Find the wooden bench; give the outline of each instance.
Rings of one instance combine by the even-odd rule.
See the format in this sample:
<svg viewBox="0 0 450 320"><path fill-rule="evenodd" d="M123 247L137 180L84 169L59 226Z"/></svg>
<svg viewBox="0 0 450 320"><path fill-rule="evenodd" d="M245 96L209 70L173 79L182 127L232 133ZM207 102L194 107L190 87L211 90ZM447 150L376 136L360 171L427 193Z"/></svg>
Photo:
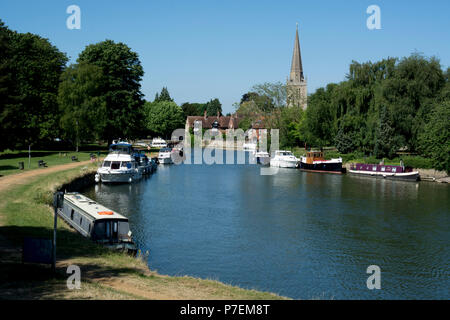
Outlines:
<svg viewBox="0 0 450 320"><path fill-rule="evenodd" d="M47 167L47 163L45 161L41 160L39 160L38 163L38 167Z"/></svg>
<svg viewBox="0 0 450 320"><path fill-rule="evenodd" d="M78 158L76 156L72 156L71 158L73 162L78 161Z"/></svg>

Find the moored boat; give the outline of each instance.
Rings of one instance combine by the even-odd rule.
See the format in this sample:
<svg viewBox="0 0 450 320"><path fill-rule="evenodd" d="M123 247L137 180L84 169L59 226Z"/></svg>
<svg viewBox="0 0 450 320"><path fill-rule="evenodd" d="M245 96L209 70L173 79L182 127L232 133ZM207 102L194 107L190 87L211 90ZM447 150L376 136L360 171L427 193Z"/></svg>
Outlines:
<svg viewBox="0 0 450 320"><path fill-rule="evenodd" d="M357 175L371 177L389 179L395 180L410 181L420 181L420 176L418 171L413 171L410 169L403 166L387 165L365 164L358 163L351 166L349 173Z"/></svg>
<svg viewBox="0 0 450 320"><path fill-rule="evenodd" d="M160 164L171 164L173 163L172 158L172 149L167 147L166 148L162 148L159 152L158 156L158 160Z"/></svg>
<svg viewBox="0 0 450 320"><path fill-rule="evenodd" d="M324 155L323 157L323 152L317 151L311 151L306 153L306 156L302 156L299 163L299 167L301 171L315 172L328 173L341 174L345 172L345 169L342 168L342 158L338 158L329 160L325 160Z"/></svg>
<svg viewBox="0 0 450 320"><path fill-rule="evenodd" d="M267 152L259 151L255 151L254 153L254 157L255 157L258 164L265 165L269 165L270 163L270 154Z"/></svg>
<svg viewBox="0 0 450 320"><path fill-rule="evenodd" d="M154 138L151 143L151 147L154 148L163 148L167 147L167 142L164 140L160 138Z"/></svg>
<svg viewBox="0 0 450 320"><path fill-rule="evenodd" d="M64 196L63 207L58 209L58 214L71 226L84 236L111 249L126 251L130 253L136 253L136 247L132 239L128 219L116 212L107 208L100 204L78 193L66 193Z"/></svg>
<svg viewBox="0 0 450 320"><path fill-rule="evenodd" d="M141 179L143 170L140 167L134 156L134 151L131 144L124 142L120 142L114 143L110 146L110 151L95 175L95 182L112 183L129 183Z"/></svg>
<svg viewBox="0 0 450 320"><path fill-rule="evenodd" d="M277 150L274 157L270 159L270 166L272 167L287 168L296 168L298 165L299 159L295 157L291 151L289 151Z"/></svg>

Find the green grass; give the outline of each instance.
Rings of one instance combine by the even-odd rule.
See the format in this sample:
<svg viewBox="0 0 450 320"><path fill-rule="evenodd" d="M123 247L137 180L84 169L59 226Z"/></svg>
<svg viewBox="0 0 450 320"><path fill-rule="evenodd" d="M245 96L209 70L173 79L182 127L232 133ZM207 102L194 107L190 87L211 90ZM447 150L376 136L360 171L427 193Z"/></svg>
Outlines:
<svg viewBox="0 0 450 320"><path fill-rule="evenodd" d="M132 257L122 253L110 251L81 236L59 219L57 237L57 261L80 266L82 273L82 292L77 292L64 289L67 276L65 268L58 268L56 278L46 275L46 270L36 265L24 265L20 262L4 263L0 264L0 294L13 299L74 299L141 299L145 298L158 299L263 299L268 300L284 298L274 294L252 290L248 290L211 280L204 280L191 277L177 277L165 276L149 270L144 260ZM25 237L51 238L53 227L52 210L50 206L53 192L62 185L69 182L91 170L95 170L95 163L86 166L31 178L26 185L15 186L11 189L0 192L0 238L5 237L14 245L20 247ZM104 282L100 279L106 279L114 284ZM22 278L25 272L28 278Z"/></svg>
<svg viewBox="0 0 450 320"><path fill-rule="evenodd" d="M20 151L8 151L0 153L0 176L4 176L30 170L38 169L38 161L42 160L46 163L48 167L64 164L72 162L72 156L76 156L79 161L89 160L91 152L97 155L96 151L88 152L82 152L52 151L31 151L31 162L29 162L28 151L26 150L22 150ZM24 162L24 170L19 170L19 162ZM106 151L100 151L101 156L106 154Z"/></svg>

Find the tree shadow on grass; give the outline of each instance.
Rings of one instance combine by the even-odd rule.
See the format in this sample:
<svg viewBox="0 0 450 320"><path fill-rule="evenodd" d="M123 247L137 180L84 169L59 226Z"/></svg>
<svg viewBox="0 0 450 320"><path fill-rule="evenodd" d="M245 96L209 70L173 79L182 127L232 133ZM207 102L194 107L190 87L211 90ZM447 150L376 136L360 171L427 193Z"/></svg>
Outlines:
<svg viewBox="0 0 450 320"><path fill-rule="evenodd" d="M52 274L51 265L28 263L22 263L22 249L24 238L52 238L53 229L42 227L31 227L1 226L0 231L0 274L0 299L63 299L68 298L68 290L66 286L66 281L68 277L66 266L59 263L68 259L87 258L95 258L105 254L110 254L111 251L74 232L58 229L57 234L57 266L56 274ZM132 266L128 267L120 266L97 264L93 261L88 260L79 265L81 272L81 281L85 280L89 281L100 279L119 277L123 275L142 274L142 270Z"/></svg>
<svg viewBox="0 0 450 320"><path fill-rule="evenodd" d="M18 166L4 165L5 166L0 166L0 171L15 170L19 169L19 167Z"/></svg>

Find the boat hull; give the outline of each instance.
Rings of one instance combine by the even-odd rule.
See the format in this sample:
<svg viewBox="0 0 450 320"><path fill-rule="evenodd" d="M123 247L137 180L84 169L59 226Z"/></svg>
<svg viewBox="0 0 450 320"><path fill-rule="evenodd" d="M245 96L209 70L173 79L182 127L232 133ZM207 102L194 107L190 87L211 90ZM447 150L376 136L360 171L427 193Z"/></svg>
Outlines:
<svg viewBox="0 0 450 320"><path fill-rule="evenodd" d="M278 160L272 160L270 161L270 165L271 167L288 168L297 168L298 164L298 162L296 161Z"/></svg>
<svg viewBox="0 0 450 320"><path fill-rule="evenodd" d="M420 181L420 177L419 172L414 172L396 173L378 172L374 172L358 170L349 170L349 173L353 175L383 179L395 180L406 181L414 182L416 181Z"/></svg>
<svg viewBox="0 0 450 320"><path fill-rule="evenodd" d="M269 165L270 163L270 157L257 157L256 160L257 158L257 163L261 165Z"/></svg>
<svg viewBox="0 0 450 320"><path fill-rule="evenodd" d="M159 163L162 164L171 164L173 163L171 157L165 157L163 158L158 158Z"/></svg>
<svg viewBox="0 0 450 320"><path fill-rule="evenodd" d="M130 183L134 181L138 180L142 177L139 173L131 172L124 172L116 173L112 172L108 173L99 172L98 174L99 178L102 183Z"/></svg>
<svg viewBox="0 0 450 320"><path fill-rule="evenodd" d="M308 164L300 161L299 165L299 169L303 171L311 172L328 173L336 174L340 174L344 173L344 171L342 167L342 163L338 162L328 163L324 163Z"/></svg>

